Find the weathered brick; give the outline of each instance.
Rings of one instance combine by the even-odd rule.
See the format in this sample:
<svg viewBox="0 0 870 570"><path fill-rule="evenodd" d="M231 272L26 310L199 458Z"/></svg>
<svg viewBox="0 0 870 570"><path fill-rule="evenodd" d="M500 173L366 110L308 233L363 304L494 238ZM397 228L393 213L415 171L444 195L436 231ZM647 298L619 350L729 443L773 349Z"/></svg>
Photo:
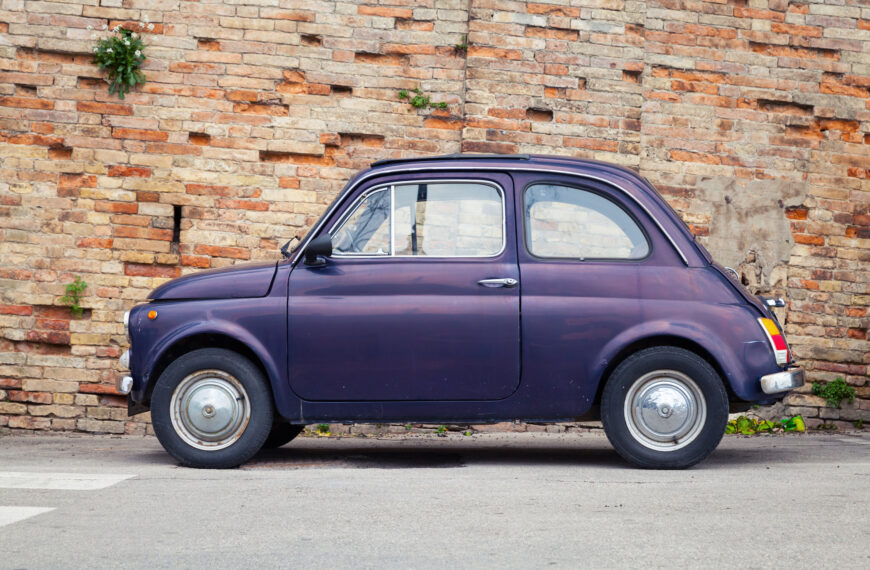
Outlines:
<svg viewBox="0 0 870 570"><path fill-rule="evenodd" d="M0 165L6 190L0 193L0 277L3 281L0 401L29 407L0 421L17 429L49 429L144 434L140 418L125 419L124 399L111 392L124 339L120 315L164 280L195 269L278 258L277 247L315 222L351 173L380 158L456 152L529 152L605 159L638 170L661 190L700 241L749 280L752 292L785 296L789 301L786 323L793 351L812 379L830 381L840 374L863 389L869 383L867 326L870 223L867 146L870 142L870 24L859 8L834 0L809 3L767 2L532 2L417 5L409 2L277 6L243 1L190 7L171 2L149 4L154 30L137 28L143 7L7 2L0 31L17 40L0 61ZM89 19L146 33L148 81L119 100L79 46ZM88 281L83 319L74 319L58 299L75 274ZM416 109L398 98L398 90L418 88L450 109ZM791 407L820 422L818 401L797 399ZM65 406L88 406L81 417L51 417ZM870 410L870 392L862 395L859 410ZM13 392L39 401L9 401Z"/></svg>

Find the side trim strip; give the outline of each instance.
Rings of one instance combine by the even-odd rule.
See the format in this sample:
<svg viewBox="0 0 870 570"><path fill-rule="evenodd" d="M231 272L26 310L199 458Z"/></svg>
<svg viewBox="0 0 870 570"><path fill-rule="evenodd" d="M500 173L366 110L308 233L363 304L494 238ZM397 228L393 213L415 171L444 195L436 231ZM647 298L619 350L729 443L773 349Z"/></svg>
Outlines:
<svg viewBox="0 0 870 570"><path fill-rule="evenodd" d="M385 175L429 171L483 171L538 172L569 175L596 181L609 185L626 195L652 219L659 229L665 236L679 255L685 265L690 266L687 258L671 236L664 228L658 219L650 212L648 208L629 192L614 182L592 175L564 169L519 167L513 166L497 166L477 165L472 167L466 166L453 166L431 165L423 167L410 167L379 169L368 172L342 191L339 197L323 215L316 225L309 231L306 237L296 250L296 255L292 261L293 266L301 259L305 248L314 236L320 231L332 214L353 191L364 182L372 178Z"/></svg>

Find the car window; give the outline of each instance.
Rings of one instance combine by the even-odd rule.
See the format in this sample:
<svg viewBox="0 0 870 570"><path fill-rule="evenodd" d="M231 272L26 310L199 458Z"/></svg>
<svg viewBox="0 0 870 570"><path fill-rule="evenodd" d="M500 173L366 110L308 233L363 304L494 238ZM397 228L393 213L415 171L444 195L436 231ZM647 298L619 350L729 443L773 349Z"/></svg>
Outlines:
<svg viewBox="0 0 870 570"><path fill-rule="evenodd" d="M394 241L395 255L450 257L478 257L496 255L503 247L503 210L500 192L492 186L474 183L422 183L395 186L395 204Z"/></svg>
<svg viewBox="0 0 870 570"><path fill-rule="evenodd" d="M333 236L333 252L340 254L389 255L391 251L390 244L390 189L380 189L367 195L362 199L353 212L345 221L341 227Z"/></svg>
<svg viewBox="0 0 870 570"><path fill-rule="evenodd" d="M596 259L643 259L651 251L643 231L627 212L616 203L598 194L583 189L553 184L536 184L527 188L524 193L526 243L531 254L543 258Z"/></svg>
<svg viewBox="0 0 870 570"><path fill-rule="evenodd" d="M380 255L446 257L487 257L496 255L503 249L505 241L503 196L500 189L488 184L468 182L427 182L402 184L381 188L364 196L333 234L333 253L340 255Z"/></svg>

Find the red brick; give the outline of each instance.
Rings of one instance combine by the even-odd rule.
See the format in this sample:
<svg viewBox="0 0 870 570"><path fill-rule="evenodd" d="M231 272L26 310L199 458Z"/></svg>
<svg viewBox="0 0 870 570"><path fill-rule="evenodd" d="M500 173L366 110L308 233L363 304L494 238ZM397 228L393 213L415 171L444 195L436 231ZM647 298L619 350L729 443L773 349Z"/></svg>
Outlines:
<svg viewBox="0 0 870 570"><path fill-rule="evenodd" d="M283 116L288 116L288 109L285 105L275 104L259 104L237 103L233 107L233 111L237 113L263 115L285 117Z"/></svg>
<svg viewBox="0 0 870 570"><path fill-rule="evenodd" d="M27 332L26 337L29 342L42 343L58 345L70 345L70 335L68 332L50 331L38 331L32 330Z"/></svg>
<svg viewBox="0 0 870 570"><path fill-rule="evenodd" d="M132 226L114 226L113 233L115 237L142 239L168 241L172 239L172 231L164 229L147 228Z"/></svg>
<svg viewBox="0 0 870 570"><path fill-rule="evenodd" d="M569 18L579 18L581 13L581 9L577 7L557 6L549 4L531 3L527 3L525 7L527 13L534 14L539 14L552 15Z"/></svg>
<svg viewBox="0 0 870 570"><path fill-rule="evenodd" d="M79 385L78 392L86 394L113 395L121 395L114 385L91 383L84 383Z"/></svg>
<svg viewBox="0 0 870 570"><path fill-rule="evenodd" d="M230 209L239 209L261 211L268 211L270 207L268 203L248 200L230 199L218 199L216 202L216 207Z"/></svg>
<svg viewBox="0 0 870 570"><path fill-rule="evenodd" d="M771 32L776 33L783 33L803 37L822 37L822 28L814 26L795 25L773 22L770 28Z"/></svg>
<svg viewBox="0 0 870 570"><path fill-rule="evenodd" d="M202 151L200 147L193 145L155 142L151 142L146 144L145 152L157 154L169 154L182 155L186 154L201 155Z"/></svg>
<svg viewBox="0 0 870 570"><path fill-rule="evenodd" d="M108 176L113 177L135 177L150 178L152 173L151 169L146 167L139 167L116 165L108 167Z"/></svg>
<svg viewBox="0 0 870 570"><path fill-rule="evenodd" d="M168 140L168 133L161 131L121 128L114 128L112 134L113 138L130 139L148 141L153 141L164 142Z"/></svg>
<svg viewBox="0 0 870 570"><path fill-rule="evenodd" d="M32 306L26 305L20 305L0 304L0 314L14 315L25 316L29 316L32 314L33 310Z"/></svg>
<svg viewBox="0 0 870 570"><path fill-rule="evenodd" d="M521 53L519 50L509 49L503 49L478 46L468 46L467 53L469 57L476 57L498 59L517 60L521 59Z"/></svg>
<svg viewBox="0 0 870 570"><path fill-rule="evenodd" d="M116 104L86 101L79 101L76 106L77 110L82 112L103 114L112 115L132 115L133 113L132 106L127 104Z"/></svg>
<svg viewBox="0 0 870 570"><path fill-rule="evenodd" d="M79 189L83 187L94 188L97 186L97 180L96 176L90 175L83 175L61 174L59 178L58 185L58 190L66 190Z"/></svg>
<svg viewBox="0 0 870 570"><path fill-rule="evenodd" d="M118 213L134 214L138 212L138 204L134 202L119 202L99 200L94 202L95 211L101 212Z"/></svg>
<svg viewBox="0 0 870 570"><path fill-rule="evenodd" d="M59 319L54 319L38 318L35 325L37 329L52 330L69 330L69 320Z"/></svg>
<svg viewBox="0 0 870 570"><path fill-rule="evenodd" d="M237 194L233 188L226 186L211 185L191 183L185 186L186 192L189 194L226 197L233 196Z"/></svg>
<svg viewBox="0 0 870 570"><path fill-rule="evenodd" d="M231 91L226 94L226 98L231 101L254 102L259 101L259 92L250 90L234 90L236 91Z"/></svg>
<svg viewBox="0 0 870 570"><path fill-rule="evenodd" d="M215 246L199 244L194 247L194 253L201 255L208 255L214 257L222 257L247 260L250 259L250 251L246 249L237 247Z"/></svg>
<svg viewBox="0 0 870 570"><path fill-rule="evenodd" d="M153 265L134 263L125 263L124 270L124 274L130 276L158 277L163 278L174 278L180 276L180 268L163 265Z"/></svg>
<svg viewBox="0 0 870 570"><path fill-rule="evenodd" d="M205 256L183 255L181 257L181 264L184 266L189 266L201 268L209 268L211 264L209 257Z"/></svg>
<svg viewBox="0 0 870 570"><path fill-rule="evenodd" d="M222 74L226 70L224 65L205 63L183 62L173 62L169 64L169 71L173 72L184 73L209 74Z"/></svg>
<svg viewBox="0 0 870 570"><path fill-rule="evenodd" d="M424 127L429 128L440 129L459 130L463 128L462 121L451 119L445 119L434 117L430 117L424 121Z"/></svg>
<svg viewBox="0 0 870 570"><path fill-rule="evenodd" d="M77 247L92 248L104 248L108 249L112 248L113 243L113 239L107 238L81 238L77 243Z"/></svg>
<svg viewBox="0 0 870 570"><path fill-rule="evenodd" d="M393 8L378 6L358 6L358 14L363 15L369 15L383 17L410 19L413 14L411 9Z"/></svg>
<svg viewBox="0 0 870 570"><path fill-rule="evenodd" d="M825 241L823 237L810 235L800 234L795 234L794 239L796 243L807 245L816 245L820 246L825 244Z"/></svg>
<svg viewBox="0 0 870 570"><path fill-rule="evenodd" d="M534 37L550 39L554 39L568 41L577 41L579 37L579 32L576 30L528 26L525 31L525 35L529 37Z"/></svg>
<svg viewBox="0 0 870 570"><path fill-rule="evenodd" d="M49 110L54 108L54 100L20 97L0 96L0 106L23 108Z"/></svg>
<svg viewBox="0 0 870 570"><path fill-rule="evenodd" d="M59 137L53 137L34 134L23 134L21 135L16 135L8 138L8 142L12 144L30 145L49 146L57 146L62 145L63 139Z"/></svg>
<svg viewBox="0 0 870 570"><path fill-rule="evenodd" d="M50 392L36 392L14 391L10 391L6 393L10 402L28 402L34 404L49 404L54 400Z"/></svg>

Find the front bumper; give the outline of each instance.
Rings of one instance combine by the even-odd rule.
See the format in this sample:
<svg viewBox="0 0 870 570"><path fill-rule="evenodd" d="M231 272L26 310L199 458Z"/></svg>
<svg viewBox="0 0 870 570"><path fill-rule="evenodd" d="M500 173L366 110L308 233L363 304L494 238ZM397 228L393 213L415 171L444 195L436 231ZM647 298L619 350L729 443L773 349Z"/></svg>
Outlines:
<svg viewBox="0 0 870 570"><path fill-rule="evenodd" d="M762 391L767 394L776 394L789 391L804 385L805 381L805 373L803 369L799 368L791 368L784 371L766 375L761 377L760 382Z"/></svg>
<svg viewBox="0 0 870 570"><path fill-rule="evenodd" d="M133 384L133 378L129 374L116 380L116 390L125 396L131 392ZM121 356L119 360L122 367L129 370L130 366L130 350L126 350ZM126 313L125 315L125 321L126 319Z"/></svg>

